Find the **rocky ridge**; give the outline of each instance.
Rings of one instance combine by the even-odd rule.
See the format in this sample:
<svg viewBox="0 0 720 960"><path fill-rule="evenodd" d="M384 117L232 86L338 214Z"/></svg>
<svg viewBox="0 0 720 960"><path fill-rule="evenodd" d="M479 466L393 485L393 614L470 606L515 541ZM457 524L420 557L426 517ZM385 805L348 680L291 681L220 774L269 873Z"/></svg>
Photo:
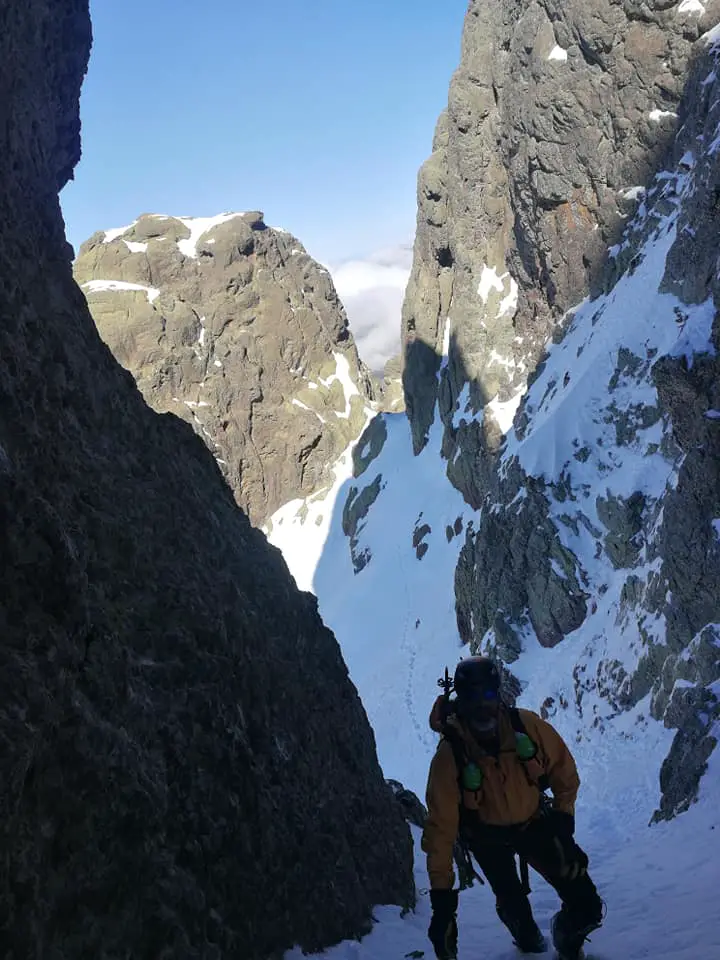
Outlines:
<svg viewBox="0 0 720 960"><path fill-rule="evenodd" d="M678 732L661 771L658 817L671 817L691 804L717 737L720 624L720 516L717 285L716 245L718 48L713 27L720 16L718 3L513 4L473 0L466 18L461 65L452 82L448 110L439 121L431 157L421 172L415 261L404 309L404 385L416 452L422 448L436 411L443 423L448 476L479 515L468 527L456 574L457 618L461 636L474 649L493 650L511 665L530 644L579 643L572 691L548 691L549 710L568 705L595 728L628 710L646 711ZM590 691L603 701L582 713Z"/></svg>
<svg viewBox="0 0 720 960"><path fill-rule="evenodd" d="M73 274L85 293L99 332L118 360L133 375L147 402L158 412L172 412L191 424L212 450L237 499L255 524L264 522L282 503L317 492L330 484L328 466L357 438L374 409L377 386L357 354L344 311L329 275L290 233L266 225L261 211L204 218L182 218L145 214L128 227L97 233L79 248Z"/></svg>
<svg viewBox="0 0 720 960"><path fill-rule="evenodd" d="M720 16L720 0L702 4L664 0L644 3L537 0L527 2L472 0L464 23L461 63L451 83L447 111L439 118L431 156L421 170L418 183L418 214L414 262L403 312L404 386L416 451L423 447L437 398L439 414L448 427L448 445L454 444L450 422L463 386L469 384L474 410L491 403L512 405L498 414L515 411L528 377L543 353L545 342L567 310L602 287L608 247L616 243L673 140L678 108L696 41ZM437 378L443 353L450 354L444 372Z"/></svg>
<svg viewBox="0 0 720 960"><path fill-rule="evenodd" d="M8 958L153 957L266 960L295 944L312 951L369 929L373 903L412 901L412 848L408 832L377 764L373 734L332 635L321 623L313 597L297 592L280 555L237 507L215 461L187 423L172 414L156 415L98 336L83 295L73 280L58 196L80 157L79 95L92 39L87 0L28 0L0 11L0 78L9 120L0 130L0 312L0 657L2 661L0 824L3 867L0 877L0 941ZM191 350L200 334L186 314Z"/></svg>

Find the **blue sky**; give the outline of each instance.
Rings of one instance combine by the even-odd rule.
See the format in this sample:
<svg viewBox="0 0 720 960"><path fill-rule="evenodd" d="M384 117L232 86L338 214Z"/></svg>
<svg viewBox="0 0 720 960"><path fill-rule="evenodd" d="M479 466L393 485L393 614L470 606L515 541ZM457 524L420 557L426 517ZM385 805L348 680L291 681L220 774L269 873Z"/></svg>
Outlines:
<svg viewBox="0 0 720 960"><path fill-rule="evenodd" d="M446 105L449 80L458 62L466 0L216 0L91 0L94 28L94 47L82 98L83 158L62 198L69 239L76 247L96 230L129 223L142 211L201 216L228 210L264 209L267 223L293 231L316 258L330 264L411 239L415 222L415 189L417 169L429 153L437 114Z"/></svg>

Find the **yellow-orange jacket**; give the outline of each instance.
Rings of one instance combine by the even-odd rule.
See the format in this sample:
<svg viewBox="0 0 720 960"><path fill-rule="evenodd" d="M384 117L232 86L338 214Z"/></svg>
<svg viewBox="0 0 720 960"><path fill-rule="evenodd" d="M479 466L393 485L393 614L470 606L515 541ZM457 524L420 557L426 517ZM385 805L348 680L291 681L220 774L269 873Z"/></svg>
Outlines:
<svg viewBox="0 0 720 960"><path fill-rule="evenodd" d="M511 825L525 823L538 812L541 792L536 780L539 774L544 772L553 794L553 808L573 815L580 782L575 762L566 744L554 728L532 711L521 709L519 714L526 731L537 747L536 759L525 765L517 755L515 734L507 708L501 708L499 720L499 752L497 757L485 753L470 733L454 716L448 722L462 739L468 762L475 762L482 770L483 782L479 791L460 790L456 762L451 744L445 738L440 742L430 766L426 796L428 815L424 828L422 846L427 855L427 867L432 889L450 889L454 883L452 851L458 833L461 802L466 811L473 811L480 822L492 825ZM431 727L438 729L438 700L431 715Z"/></svg>

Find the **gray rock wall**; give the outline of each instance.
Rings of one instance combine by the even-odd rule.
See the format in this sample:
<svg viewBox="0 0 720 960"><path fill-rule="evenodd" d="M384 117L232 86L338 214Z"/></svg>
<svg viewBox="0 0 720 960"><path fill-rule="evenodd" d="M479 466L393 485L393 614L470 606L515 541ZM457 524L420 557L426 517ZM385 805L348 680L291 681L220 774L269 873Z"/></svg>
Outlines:
<svg viewBox="0 0 720 960"><path fill-rule="evenodd" d="M7 117L0 129L0 619L2 777L0 781L0 939L3 955L21 958L142 957L267 959L295 943L314 950L369 929L372 904L412 900L411 838L377 765L373 736L333 637L321 622L312 596L297 593L280 555L239 511L215 461L188 425L173 415L155 415L97 335L83 295L74 283L57 196L80 156L78 99L91 39L87 0L29 0L0 9L0 80Z"/></svg>
<svg viewBox="0 0 720 960"><path fill-rule="evenodd" d="M97 233L80 248L74 269L100 333L121 364L132 373L147 402L158 412L172 412L189 422L213 451L239 502L256 524L265 521L283 502L312 494L330 481L329 467L361 432L376 385L359 358L329 273L312 259L293 235L266 226L261 212L256 211L204 224L187 219L144 214L122 233Z"/></svg>
<svg viewBox="0 0 720 960"><path fill-rule="evenodd" d="M674 439L683 454L677 485L665 498L663 523L657 550L662 558L661 574L670 592L656 602L667 616L666 645L654 657L655 668L653 709L677 733L661 773L662 798L656 817L665 819L685 810L696 794L709 756L717 744L717 724L720 718L717 684L720 679L720 408L720 321L716 307L710 335L715 352L692 360L663 358L652 371L661 407L672 422ZM700 43L681 110L681 127L672 154L676 164L692 155L694 188L681 209L676 240L667 259L663 289L678 296L686 304L704 303L709 297L714 305L720 304L720 280L717 269L718 201L720 194L720 160L714 147L720 130L720 36L715 44Z"/></svg>
<svg viewBox="0 0 720 960"><path fill-rule="evenodd" d="M718 355L703 351L691 361L625 345L623 335L632 333L636 304L628 304L626 327L608 347L616 368L602 383L596 406L583 412L588 437L576 436L572 453L553 476L527 474L517 458L505 456L505 437L512 424L519 440L533 429L534 418L576 383L582 353L603 323L608 301L600 298L584 343L575 340L557 380L545 375L548 341L567 349L577 303L615 292L618 281L641 268L649 241L675 230L665 269L652 282L679 299L670 323L682 335L692 304L717 303L717 151L718 121L718 52L701 37L720 20L720 4L686 5L663 0L647 3L473 2L466 17L461 64L451 83L448 109L438 121L432 155L420 172L415 260L403 312L404 386L416 453L424 445L430 423L442 417L448 477L480 515L467 530L456 573L457 618L461 637L475 649L492 650L512 664L527 643L554 645L570 634L590 651L622 634L624 667L615 657L579 659L573 674L575 708L584 724L598 726L648 697L651 716L678 731L661 773L658 819L682 812L694 799L716 738L720 577L718 438ZM601 483L635 453L661 457L660 468L675 477L658 497L645 491L639 466L637 487L615 495ZM565 449L567 403L546 443ZM604 617L603 632L593 624L599 609ZM719 349L717 316L710 337Z"/></svg>
<svg viewBox="0 0 720 960"><path fill-rule="evenodd" d="M416 452L422 447L432 421L446 321L451 335L449 363L442 375L439 414L447 425L464 384L468 382L475 409L496 397L506 401L524 384L540 358L547 336L567 309L601 286L607 247L618 240L625 221L642 199L635 188L647 184L672 140L694 40L718 19L720 1L710 0L704 16L681 12L674 0L637 3L581 0L560 4L552 0L471 0L464 25L461 62L451 82L448 109L439 119L431 155L419 174L417 230L413 268L403 309L404 387Z"/></svg>

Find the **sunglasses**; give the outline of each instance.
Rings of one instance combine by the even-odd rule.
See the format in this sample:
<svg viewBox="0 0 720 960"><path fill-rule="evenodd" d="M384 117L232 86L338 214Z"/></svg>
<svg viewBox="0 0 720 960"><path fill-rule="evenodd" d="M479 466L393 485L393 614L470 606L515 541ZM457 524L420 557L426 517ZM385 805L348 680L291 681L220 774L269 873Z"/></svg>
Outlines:
<svg viewBox="0 0 720 960"><path fill-rule="evenodd" d="M471 686L462 689L458 693L458 697L463 700L468 702L493 701L499 700L499 691L492 689L485 689L478 687Z"/></svg>

